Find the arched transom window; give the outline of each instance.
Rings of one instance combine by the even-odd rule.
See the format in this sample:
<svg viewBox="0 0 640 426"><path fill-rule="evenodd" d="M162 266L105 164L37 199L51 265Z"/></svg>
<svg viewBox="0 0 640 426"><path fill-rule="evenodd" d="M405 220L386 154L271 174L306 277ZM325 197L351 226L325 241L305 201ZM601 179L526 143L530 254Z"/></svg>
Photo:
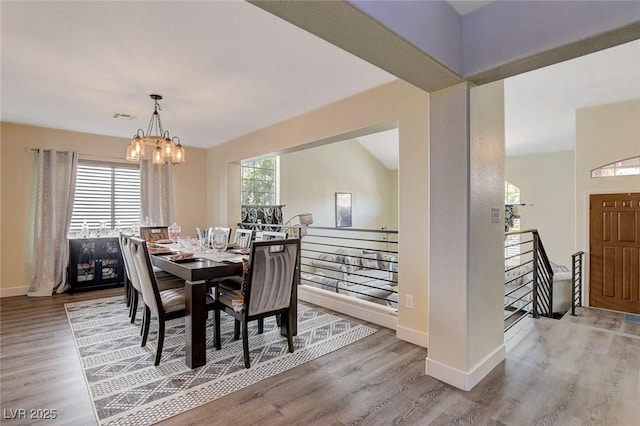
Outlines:
<svg viewBox="0 0 640 426"><path fill-rule="evenodd" d="M640 175L640 156L637 156L605 165L591 171L591 178L602 177L623 176Z"/></svg>

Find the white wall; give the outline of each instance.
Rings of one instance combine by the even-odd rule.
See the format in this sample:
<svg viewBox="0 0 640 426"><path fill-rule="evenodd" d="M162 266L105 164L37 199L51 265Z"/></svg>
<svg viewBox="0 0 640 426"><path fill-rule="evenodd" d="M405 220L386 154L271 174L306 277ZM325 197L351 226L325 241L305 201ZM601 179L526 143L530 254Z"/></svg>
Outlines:
<svg viewBox="0 0 640 426"><path fill-rule="evenodd" d="M492 209L504 211L504 87L501 82L473 88L465 83L430 94L430 197L429 320L429 351L427 361L427 374L468 391L504 358L503 307L504 286L503 259L504 223L500 220L492 221Z"/></svg>
<svg viewBox="0 0 640 426"><path fill-rule="evenodd" d="M399 296L402 301L407 293L415 298L414 309L408 309L403 304L399 305L397 335L403 339L426 347L428 326L427 307L428 267L427 268L429 232L426 216L428 211L428 166L429 94L405 82L395 81L233 140L208 150L209 212L208 223L227 223L234 226L239 216L240 196L237 168L240 160L272 153L283 153L330 140L334 141L361 136L367 131L389 129L390 123L399 127L399 170L398 191L399 207L398 218L400 271L399 276Z"/></svg>
<svg viewBox="0 0 640 426"><path fill-rule="evenodd" d="M352 228L378 229L384 227L395 230L397 226L397 214L393 217L389 216L392 210L397 210L397 174L387 169L355 140L351 139L283 155L280 158L280 203L285 204L284 215L285 220L293 215L305 212L313 212L314 226L335 227L335 192L352 192Z"/></svg>
<svg viewBox="0 0 640 426"><path fill-rule="evenodd" d="M585 251L587 259L587 266L586 270L588 275L588 250L589 244L588 232L589 222L588 217L589 211L588 202L590 194L605 193L640 192L640 176L624 176L604 178L590 178L591 170L616 161L640 155L640 98L632 100L576 110L576 172L575 176L576 188L576 249ZM588 296L588 278L586 291Z"/></svg>
<svg viewBox="0 0 640 426"><path fill-rule="evenodd" d="M35 208L36 154L30 148L41 148L78 151L81 158L108 161L124 161L125 148L131 140L120 138L8 123L1 123L1 135L0 140L2 187L1 193L2 207L0 227L2 274L0 280L1 296L10 296L24 294L31 281L33 264L33 225ZM176 221L182 225L185 233L206 222L206 204L201 202L207 191L205 150L196 148L186 147L187 163L174 167L173 186ZM194 208L199 202L202 208Z"/></svg>
<svg viewBox="0 0 640 426"><path fill-rule="evenodd" d="M508 156L505 160L505 179L521 189L521 202L527 205L519 208L521 219L521 229L538 229L546 251L552 262L570 267L571 257L575 250L575 151L554 152L515 156Z"/></svg>
<svg viewBox="0 0 640 426"><path fill-rule="evenodd" d="M389 225L390 229L394 230L398 230L398 211L399 207L398 200L398 169L393 171L389 171L389 182L390 182L388 195L389 199L388 209Z"/></svg>

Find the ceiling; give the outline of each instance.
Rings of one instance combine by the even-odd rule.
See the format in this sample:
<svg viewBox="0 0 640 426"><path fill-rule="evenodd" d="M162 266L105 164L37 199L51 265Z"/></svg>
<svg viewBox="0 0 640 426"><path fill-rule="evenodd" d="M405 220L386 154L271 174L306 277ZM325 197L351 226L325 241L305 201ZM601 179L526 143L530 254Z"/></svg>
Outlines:
<svg viewBox="0 0 640 426"><path fill-rule="evenodd" d="M186 146L210 147L396 79L386 72L244 1L203 2L2 2L2 121L131 138L139 127L146 130L154 106L148 94L157 93L163 95L161 118L164 126ZM113 118L114 113L133 115L133 119Z"/></svg>
<svg viewBox="0 0 640 426"><path fill-rule="evenodd" d="M150 93L163 94L161 117L164 126L186 146L210 147L394 80L394 76L244 1L186 2L3 2L1 6L2 80L1 117L3 121L130 138L139 127L146 130L153 108ZM640 96L640 41L508 79L505 84L507 152L512 154L573 148L575 130L573 116L575 108ZM451 1L460 14L470 13L490 2ZM393 153L378 153L383 159Z"/></svg>
<svg viewBox="0 0 640 426"><path fill-rule="evenodd" d="M389 170L397 170L399 165L399 132L398 127L384 131L370 134L356 138L356 141L371 153L383 166Z"/></svg>
<svg viewBox="0 0 640 426"><path fill-rule="evenodd" d="M461 15L463 16L467 14L471 13L480 8L490 3L495 0L450 0L449 2L454 9Z"/></svg>
<svg viewBox="0 0 640 426"><path fill-rule="evenodd" d="M540 152L575 150L576 137L575 114L576 109L633 99L640 98L640 40L621 45L506 79L505 84L505 125L506 151L508 155L519 155Z"/></svg>

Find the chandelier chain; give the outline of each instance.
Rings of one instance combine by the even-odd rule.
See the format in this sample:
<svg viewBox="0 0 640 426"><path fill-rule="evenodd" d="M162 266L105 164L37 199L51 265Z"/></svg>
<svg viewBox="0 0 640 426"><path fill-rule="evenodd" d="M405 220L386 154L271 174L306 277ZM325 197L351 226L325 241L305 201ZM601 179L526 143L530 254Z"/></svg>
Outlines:
<svg viewBox="0 0 640 426"><path fill-rule="evenodd" d="M164 131L159 113L162 109L162 108L157 99L154 98L155 105L154 106L154 111L151 116L147 131L147 136L155 136L164 137ZM154 130L154 123L155 127L156 134L152 133Z"/></svg>

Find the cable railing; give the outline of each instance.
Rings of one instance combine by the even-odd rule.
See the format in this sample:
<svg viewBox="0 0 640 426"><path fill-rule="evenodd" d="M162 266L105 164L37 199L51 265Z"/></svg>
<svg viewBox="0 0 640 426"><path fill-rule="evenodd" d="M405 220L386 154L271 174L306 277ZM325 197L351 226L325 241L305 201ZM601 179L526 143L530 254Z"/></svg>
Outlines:
<svg viewBox="0 0 640 426"><path fill-rule="evenodd" d="M582 306L583 290L583 265L584 251L578 251L572 255L572 261L571 302L571 315L576 316L575 308Z"/></svg>
<svg viewBox="0 0 640 426"><path fill-rule="evenodd" d="M364 229L320 227L308 227L301 241L301 284L375 303L397 309L398 269L397 232L385 229Z"/></svg>
<svg viewBox="0 0 640 426"><path fill-rule="evenodd" d="M530 314L535 318L541 316L553 317L553 270L537 230L527 230L510 232L505 234L505 301L504 310L505 332Z"/></svg>
<svg viewBox="0 0 640 426"><path fill-rule="evenodd" d="M252 223L237 223L238 227L253 230L255 238L260 238L260 234L265 231L275 231L286 232L289 238L301 235L301 249L299 259L299 284L311 286L332 293L340 294L397 309L398 295L398 258L397 241L398 231L381 229L334 228L330 227Z"/></svg>

